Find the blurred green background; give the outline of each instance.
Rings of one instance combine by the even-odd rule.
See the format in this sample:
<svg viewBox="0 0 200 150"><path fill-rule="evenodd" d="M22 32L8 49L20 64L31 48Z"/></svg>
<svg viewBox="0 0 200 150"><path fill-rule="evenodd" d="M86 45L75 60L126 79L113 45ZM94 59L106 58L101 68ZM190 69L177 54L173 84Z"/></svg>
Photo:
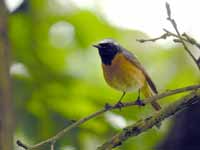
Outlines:
<svg viewBox="0 0 200 150"><path fill-rule="evenodd" d="M136 39L148 37L143 31L130 30L113 26L108 22L101 13L101 9L97 7L95 11L78 7L70 0L67 8L62 6L54 0L31 0L25 2L23 5L9 15L9 29L8 27L12 57L12 64L10 70L13 82L13 100L15 112L15 140L20 139L26 143L33 144L50 137L68 125L72 123L72 120L77 120L90 114L102 108L106 102L113 104L120 97L121 93L109 87L105 82L103 78L100 59L97 50L91 46L104 38L111 37L136 54L156 84L160 92L167 90L185 86L199 82L198 70L195 65L181 47L173 46L162 46L155 43L137 43ZM70 132L56 143L56 150L93 150L99 145L126 126L136 121L149 115L155 111L149 106L142 108L131 107L106 113L99 117L91 120ZM126 150L136 149L145 150L150 150L161 141L170 127L172 121L164 121L160 130L154 128L136 138L130 139L117 149ZM182 95L177 95L160 101L163 107ZM136 100L137 93L129 93L124 99L124 101ZM40 149L49 149L48 146ZM14 149L19 149L16 145Z"/></svg>

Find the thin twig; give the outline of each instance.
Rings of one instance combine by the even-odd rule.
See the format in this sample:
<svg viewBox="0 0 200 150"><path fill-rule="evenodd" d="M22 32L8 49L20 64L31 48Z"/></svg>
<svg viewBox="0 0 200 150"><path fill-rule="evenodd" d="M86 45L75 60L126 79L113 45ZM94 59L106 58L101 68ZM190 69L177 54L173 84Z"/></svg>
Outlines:
<svg viewBox="0 0 200 150"><path fill-rule="evenodd" d="M174 28L177 34L179 39L180 39L180 41L182 44L184 48L191 57L196 64L200 71L200 66L197 61L197 60L191 52L187 46L182 38L177 26L177 25L174 19L172 18L171 17L171 11L170 6L166 1L166 5L167 13L168 15L167 20L169 20Z"/></svg>
<svg viewBox="0 0 200 150"><path fill-rule="evenodd" d="M137 39L135 40L142 43L147 42L154 42L161 39L165 39L170 36L172 36L170 34L166 33L164 33L164 34L158 37L150 39Z"/></svg>
<svg viewBox="0 0 200 150"><path fill-rule="evenodd" d="M119 108L115 105L106 105L106 107L88 116L83 118L68 126L59 132L54 136L37 144L30 146L27 145L18 140L17 143L18 146L22 147L27 150L35 149L42 146L46 144L50 144L55 141L55 142L65 134L72 129L75 128L89 120L94 118L106 112L112 110L117 109ZM145 104L147 104L153 101L156 101L165 97L173 95L184 92L186 92L199 89L200 87L200 85L193 85L191 86L190 86L178 89L172 90L167 91L149 98L144 99L143 102ZM131 102L123 103L123 104L121 107L121 108L133 106L137 106L138 105L137 102L133 101Z"/></svg>
<svg viewBox="0 0 200 150"><path fill-rule="evenodd" d="M175 38L174 41L178 40L180 37L174 33L164 28L163 27L163 31L167 33L168 33L168 35ZM180 38L186 42L190 43L188 40L183 37ZM177 40L177 38L178 38L178 39ZM180 43L180 40L179 41Z"/></svg>
<svg viewBox="0 0 200 150"><path fill-rule="evenodd" d="M193 38L188 35L189 34L183 33L182 36L184 36L187 40L186 41L193 45L194 45L198 48L199 48L200 51L200 44Z"/></svg>
<svg viewBox="0 0 200 150"><path fill-rule="evenodd" d="M177 43L181 43L186 51L190 56L193 60L197 66L200 71L200 56L198 59L196 58L195 57L192 53L187 46L185 42L189 43L196 46L200 51L200 44L193 38L192 38L185 33L184 33L181 35L178 29L177 25L175 21L171 16L171 12L170 5L166 2L167 17L167 20L171 23L175 30L176 34L173 33L165 29L162 29L166 32L165 33L158 37L150 39L138 39L136 40L142 43L147 42L154 42L158 40L165 39L169 37L175 37L176 39L172 40Z"/></svg>
<svg viewBox="0 0 200 150"><path fill-rule="evenodd" d="M145 39L137 39L135 40L141 43L148 42L155 42L159 40L165 40L169 37L173 37L175 38L174 40L176 43L178 39L176 38L181 38L179 36L174 33L164 28L165 29L163 29L165 33L160 36L155 38ZM200 49L200 44L193 38L188 35L189 34L183 33L181 37L182 39L183 40L188 43L190 43L190 44L195 46ZM179 42L180 44L180 39Z"/></svg>
<svg viewBox="0 0 200 150"><path fill-rule="evenodd" d="M131 125L123 129L124 130L117 134L116 134L109 140L96 149L99 150L111 150L111 149L119 146L123 144L122 143L131 137L136 136L146 131L156 125L161 123L164 119L168 118L176 113L181 111L195 103L200 102L200 91L196 91L180 99L164 108L159 112L153 115L142 120L140 120L134 124Z"/></svg>
<svg viewBox="0 0 200 150"><path fill-rule="evenodd" d="M168 30L164 28L165 29L163 29L165 33L160 36L155 38L145 39L137 39L135 40L141 43L148 42L155 42L159 40L164 40L168 38L169 37L174 37L175 38L174 41L177 42L175 41L179 39L176 38L179 38L178 35L174 34L176 33L171 32ZM190 40L183 38L185 37L181 37L183 41L184 40L186 42L187 42L193 45L195 45L197 45L193 43L195 42L191 43L191 41L188 41ZM179 41L180 43L180 40Z"/></svg>

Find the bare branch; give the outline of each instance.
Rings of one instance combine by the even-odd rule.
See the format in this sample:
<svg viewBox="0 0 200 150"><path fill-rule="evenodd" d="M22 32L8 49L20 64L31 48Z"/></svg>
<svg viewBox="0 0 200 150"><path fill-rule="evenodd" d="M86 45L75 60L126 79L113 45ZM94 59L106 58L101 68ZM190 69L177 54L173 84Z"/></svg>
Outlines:
<svg viewBox="0 0 200 150"><path fill-rule="evenodd" d="M184 36L187 40L186 41L193 45L194 45L198 48L199 48L200 51L200 44L193 38L188 35L189 34L183 33L182 36Z"/></svg>
<svg viewBox="0 0 200 150"><path fill-rule="evenodd" d="M178 42L179 43L181 42L180 39L177 38L181 38L179 36L172 32L164 28L165 29L163 29L165 33L160 36L155 38L145 39L137 39L135 40L141 43L148 42L155 42L159 40L165 40L169 37L173 37L176 39L172 40L176 43ZM193 38L188 35L189 34L183 33L181 37L183 41L184 41L191 44L192 45L196 46L200 51L200 44Z"/></svg>
<svg viewBox="0 0 200 150"><path fill-rule="evenodd" d="M137 39L135 40L142 43L147 42L154 42L158 40L165 39L170 36L172 36L170 34L166 33L164 33L164 34L158 37L150 39Z"/></svg>
<svg viewBox="0 0 200 150"><path fill-rule="evenodd" d="M174 28L177 34L179 39L180 39L180 41L182 44L184 48L191 57L196 64L200 71L200 66L197 61L196 59L187 46L182 38L177 26L177 25L174 19L171 18L171 11L170 6L167 2L166 4L166 7L168 16L167 20L169 20Z"/></svg>
<svg viewBox="0 0 200 150"><path fill-rule="evenodd" d="M171 11L170 6L166 1L166 6L168 18L171 18Z"/></svg>
<svg viewBox="0 0 200 150"><path fill-rule="evenodd" d="M176 43L181 43L186 51L190 56L193 60L197 66L200 71L200 64L199 62L192 53L187 46L185 42L189 43L195 46L200 50L200 44L193 38L189 36L185 33L184 33L181 35L178 29L177 25L175 21L172 17L171 15L171 11L169 3L166 2L167 17L167 20L171 23L174 28L176 32L176 34L169 31L165 29L162 29L166 32L160 36L156 38L148 39L138 39L136 40L142 43L147 42L154 42L158 40L165 39L169 37L175 37L176 39L172 40Z"/></svg>
<svg viewBox="0 0 200 150"><path fill-rule="evenodd" d="M59 138L63 137L63 135L70 131L70 130L79 126L87 121L92 119L98 116L99 116L104 113L111 110L117 109L119 108L115 106L117 105L113 105L113 106L108 104L106 107L90 115L79 120L68 126L59 132L54 136L37 144L31 146L27 146L27 145L18 140L17 143L18 146L22 147L27 150L35 149L44 145L48 144L52 144L52 142L56 142ZM143 102L145 104L147 104L153 101L156 101L165 97L173 95L180 93L185 92L196 90L200 88L200 85L193 85L191 86L190 86L178 89L172 90L167 91L149 98L144 99ZM137 106L138 105L137 102L133 101L131 102L123 103L122 108L133 106Z"/></svg>
<svg viewBox="0 0 200 150"><path fill-rule="evenodd" d="M136 123L125 128L120 133L116 134L108 141L104 143L104 144L97 148L97 150L111 150L111 149L119 146L125 141L131 137L137 136L138 135L150 129L160 123L165 119L168 118L176 113L181 111L195 103L200 102L200 91L196 91L180 99L166 107L161 110L160 112L156 113L153 115L142 120L137 121Z"/></svg>

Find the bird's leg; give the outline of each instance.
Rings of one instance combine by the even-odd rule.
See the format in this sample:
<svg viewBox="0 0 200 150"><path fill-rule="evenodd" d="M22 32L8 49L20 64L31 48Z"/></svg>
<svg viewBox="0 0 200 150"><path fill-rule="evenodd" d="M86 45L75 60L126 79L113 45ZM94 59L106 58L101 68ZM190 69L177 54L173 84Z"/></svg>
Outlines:
<svg viewBox="0 0 200 150"><path fill-rule="evenodd" d="M126 93L127 92L123 92L123 93L118 101L119 102L121 103L122 100Z"/></svg>
<svg viewBox="0 0 200 150"><path fill-rule="evenodd" d="M123 92L123 93L118 101L115 105L115 107L119 108L120 110L122 106L123 108L123 103L121 102L126 93L127 92Z"/></svg>
<svg viewBox="0 0 200 150"><path fill-rule="evenodd" d="M139 106L145 106L145 105L140 98L140 88L138 91L138 96L135 103Z"/></svg>

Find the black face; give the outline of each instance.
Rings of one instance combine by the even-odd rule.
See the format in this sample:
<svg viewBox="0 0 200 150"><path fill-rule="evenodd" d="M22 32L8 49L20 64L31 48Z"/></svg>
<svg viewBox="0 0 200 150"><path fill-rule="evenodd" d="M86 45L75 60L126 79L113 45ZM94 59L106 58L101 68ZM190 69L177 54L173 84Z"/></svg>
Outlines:
<svg viewBox="0 0 200 150"><path fill-rule="evenodd" d="M116 42L108 40L105 40L101 42L97 45L94 45L94 47L98 48L99 54L103 63L106 65L111 65L113 59L118 52L120 52L120 47Z"/></svg>

